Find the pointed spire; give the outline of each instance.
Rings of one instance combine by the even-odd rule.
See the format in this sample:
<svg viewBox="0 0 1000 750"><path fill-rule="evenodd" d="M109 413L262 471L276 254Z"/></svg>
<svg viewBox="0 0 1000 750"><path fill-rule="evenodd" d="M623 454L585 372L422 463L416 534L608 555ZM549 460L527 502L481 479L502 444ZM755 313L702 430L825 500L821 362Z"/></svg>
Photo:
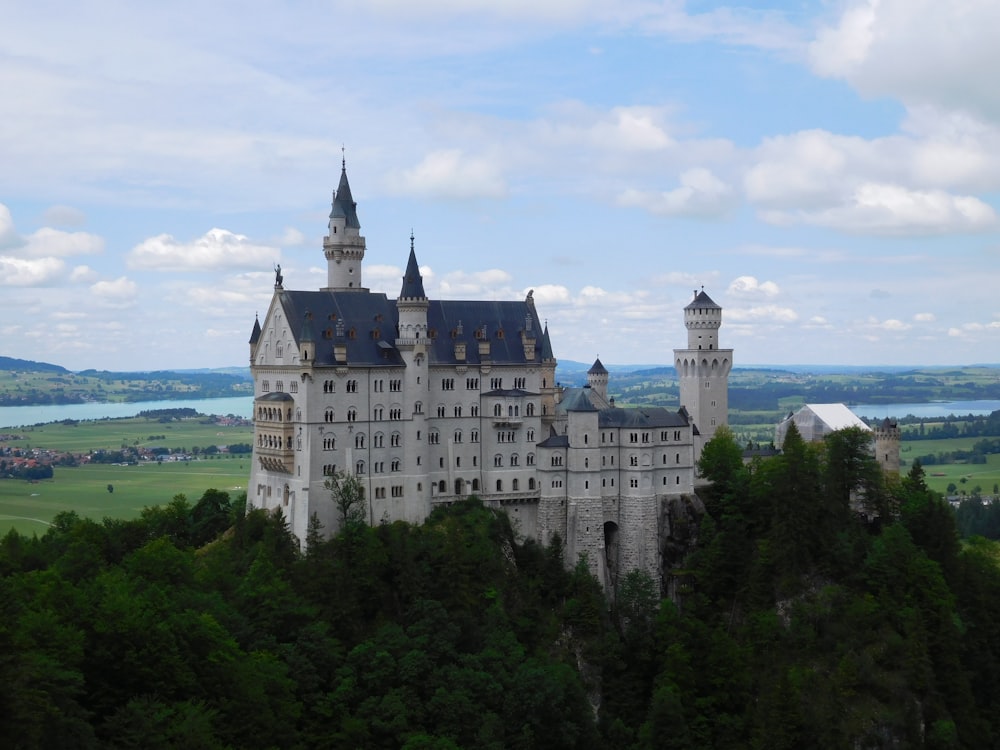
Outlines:
<svg viewBox="0 0 1000 750"><path fill-rule="evenodd" d="M543 362L545 360L550 360L554 359L548 328L547 321L546 321L542 337L542 345L541 349Z"/></svg>
<svg viewBox="0 0 1000 750"><path fill-rule="evenodd" d="M599 356L588 371L588 374L603 375L607 375L608 371L602 363Z"/></svg>
<svg viewBox="0 0 1000 750"><path fill-rule="evenodd" d="M256 344L259 340L262 332L258 317L255 314L255 321L249 342L252 345Z"/></svg>
<svg viewBox="0 0 1000 750"><path fill-rule="evenodd" d="M419 268L415 254L414 241L414 237L411 229L411 246L406 270L403 280L402 288L399 296L401 299L406 298L426 299L426 296Z"/></svg>
<svg viewBox="0 0 1000 750"><path fill-rule="evenodd" d="M338 188L334 195L331 212L329 218L344 218L346 227L360 229L360 223L356 213L357 204L353 200L348 179L346 173L346 159L342 157L342 171Z"/></svg>

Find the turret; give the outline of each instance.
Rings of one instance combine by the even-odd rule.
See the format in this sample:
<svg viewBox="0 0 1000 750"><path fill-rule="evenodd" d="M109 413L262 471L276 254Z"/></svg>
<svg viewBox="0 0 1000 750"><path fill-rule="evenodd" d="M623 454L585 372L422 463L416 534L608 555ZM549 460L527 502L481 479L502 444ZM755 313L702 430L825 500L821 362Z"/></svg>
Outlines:
<svg viewBox="0 0 1000 750"><path fill-rule="evenodd" d="M693 301L684 308L684 319L688 334L688 348L674 350L675 364L678 375L681 405L688 413L696 435L695 442L695 461L699 458L704 444L710 440L719 426L728 424L728 376L731 370L733 349L719 349L718 332L722 322L722 308L703 291L695 290Z"/></svg>
<svg viewBox="0 0 1000 750"><path fill-rule="evenodd" d="M323 246L328 268L328 285L323 291L367 291L362 285L362 263L365 253L365 238L360 235L360 224L357 214L357 204L354 202L346 173L346 162L342 161L342 172L338 188L333 196L328 228L329 234L325 237Z"/></svg>
<svg viewBox="0 0 1000 750"><path fill-rule="evenodd" d="M898 475L900 471L900 446L901 434L896 420L887 418L874 429L874 446L876 458L884 473L893 473Z"/></svg>
<svg viewBox="0 0 1000 750"><path fill-rule="evenodd" d="M427 314L429 303L423 285L422 278L417 260L415 255L414 238L411 232L410 243L410 251L406 270L402 282L400 294L397 300L397 309L399 316L399 329L397 346L404 345L408 342L426 338L428 330Z"/></svg>
<svg viewBox="0 0 1000 750"><path fill-rule="evenodd" d="M607 406L607 390L609 375L608 370L604 367L598 357L587 373L587 378L588 384L594 393L603 402L602 406Z"/></svg>
<svg viewBox="0 0 1000 750"><path fill-rule="evenodd" d="M250 359L252 365L253 362L258 342L261 336L262 330L259 321L259 317L255 316L255 321L249 341L250 351Z"/></svg>

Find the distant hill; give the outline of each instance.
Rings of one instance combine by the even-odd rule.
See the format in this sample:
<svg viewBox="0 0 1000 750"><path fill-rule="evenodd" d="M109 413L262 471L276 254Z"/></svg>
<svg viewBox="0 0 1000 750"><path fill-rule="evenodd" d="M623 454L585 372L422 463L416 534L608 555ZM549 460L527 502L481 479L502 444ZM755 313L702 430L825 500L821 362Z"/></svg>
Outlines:
<svg viewBox="0 0 1000 750"><path fill-rule="evenodd" d="M70 372L64 367L48 363L20 359L2 356L0 356L0 371L17 371L40 372L67 373Z"/></svg>

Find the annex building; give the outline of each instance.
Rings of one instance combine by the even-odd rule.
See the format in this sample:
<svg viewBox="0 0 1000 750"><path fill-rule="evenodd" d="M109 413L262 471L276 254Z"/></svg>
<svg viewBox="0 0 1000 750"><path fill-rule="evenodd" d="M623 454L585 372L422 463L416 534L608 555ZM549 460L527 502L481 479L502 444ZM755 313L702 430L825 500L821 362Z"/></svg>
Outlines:
<svg viewBox="0 0 1000 750"><path fill-rule="evenodd" d="M662 545L670 535L671 503L693 495L696 460L705 441L726 421L732 350L717 348L722 309L701 290L685 309L687 348L674 350L683 406L677 412L662 408L620 409L607 397L608 371L597 359L583 388L562 388L555 382L556 361L547 326L541 322L531 293L517 301L433 300L426 296L412 236L405 273L396 299L363 287L366 246L346 171L343 167L322 246L327 266L327 286L318 290L288 290L277 267L273 298L263 320L256 319L249 343L254 390L255 436L248 505L281 510L301 541L314 515L329 533L339 524L326 479L337 472L350 472L363 483L369 523L424 520L434 507L474 495L508 513L521 533L545 543L559 535L569 565L586 553L592 571L609 586L621 571L642 568L661 581Z"/></svg>

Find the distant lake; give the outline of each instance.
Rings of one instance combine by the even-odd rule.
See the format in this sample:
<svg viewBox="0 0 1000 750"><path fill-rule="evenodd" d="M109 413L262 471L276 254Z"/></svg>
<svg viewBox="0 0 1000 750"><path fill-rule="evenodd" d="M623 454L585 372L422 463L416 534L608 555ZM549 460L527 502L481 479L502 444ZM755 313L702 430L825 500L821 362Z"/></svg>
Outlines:
<svg viewBox="0 0 1000 750"><path fill-rule="evenodd" d="M906 403L850 406L851 411L860 417L873 418L883 418L887 417L900 418L910 415L926 419L946 417L950 415L959 416L969 415L984 416L1000 409L1000 400L972 400L968 401L947 401L927 403Z"/></svg>
<svg viewBox="0 0 1000 750"><path fill-rule="evenodd" d="M165 400L123 403L111 403L97 402L78 404L0 407L0 429L60 421L67 419L80 420L96 420L108 418L121 418L134 416L143 411L158 409L192 408L202 414L233 415L250 419L253 414L253 398L249 396L186 400Z"/></svg>

